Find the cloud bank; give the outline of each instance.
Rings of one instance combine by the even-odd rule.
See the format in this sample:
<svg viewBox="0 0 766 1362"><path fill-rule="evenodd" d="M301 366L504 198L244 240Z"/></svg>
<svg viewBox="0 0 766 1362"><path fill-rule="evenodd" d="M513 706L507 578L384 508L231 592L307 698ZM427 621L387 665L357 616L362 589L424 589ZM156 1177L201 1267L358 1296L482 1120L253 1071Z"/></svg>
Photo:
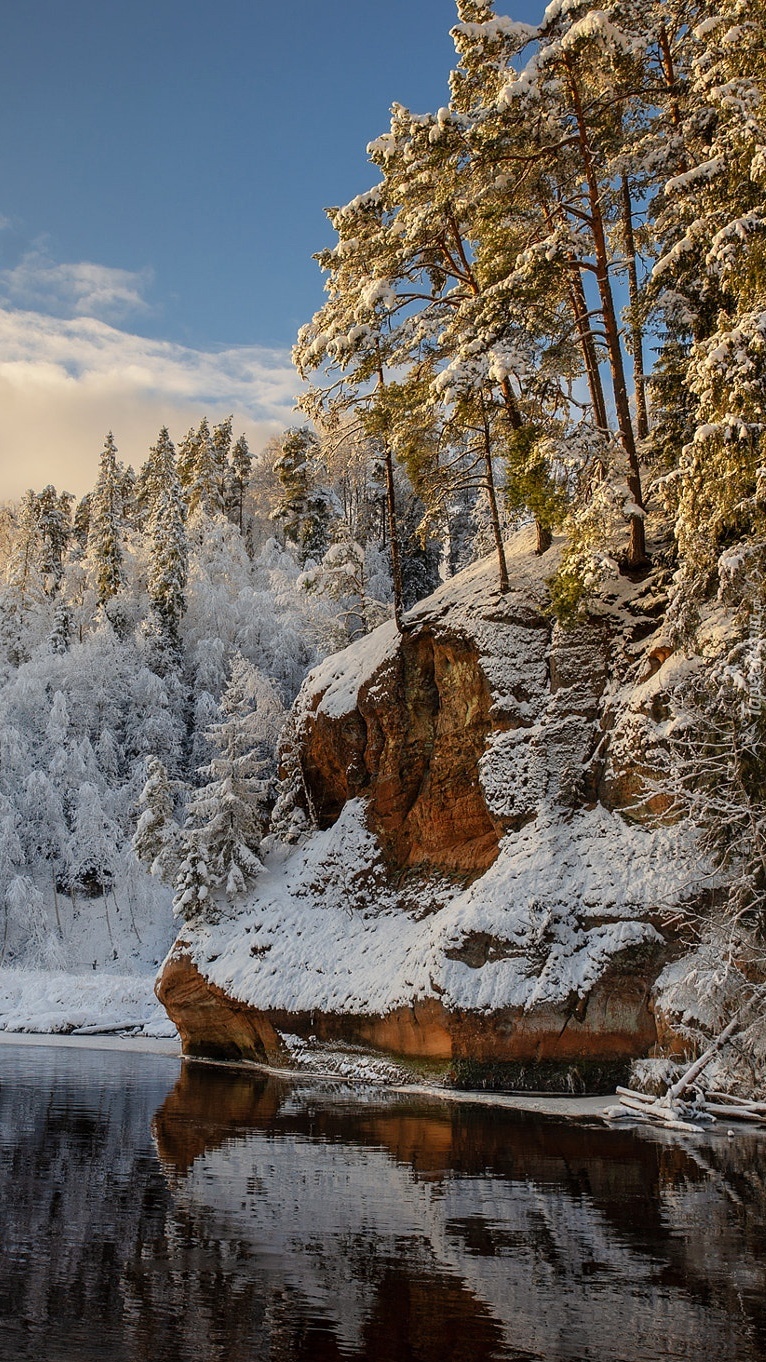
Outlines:
<svg viewBox="0 0 766 1362"><path fill-rule="evenodd" d="M41 245L27 251L15 266L0 271L0 297L13 305L39 307L57 316L94 317L104 321L116 322L134 314L149 313L152 309L143 295L153 281L153 273L149 268L136 272L89 262L59 263L54 261Z"/></svg>
<svg viewBox="0 0 766 1362"><path fill-rule="evenodd" d="M15 296L30 301L38 295L47 312L0 305L0 500L17 497L30 485L38 489L49 482L80 495L92 485L106 431L113 430L122 460L140 466L163 423L177 440L206 413L213 421L233 412L237 433L244 429L253 448L258 449L270 435L297 419L292 409L299 383L287 352L250 346L206 352L166 341L149 339L119 328L91 314L142 310L142 276L90 264L56 265L26 256L14 270L3 272L0 290L9 301ZM56 299L73 317L49 316ZM47 266L53 273L44 283Z"/></svg>

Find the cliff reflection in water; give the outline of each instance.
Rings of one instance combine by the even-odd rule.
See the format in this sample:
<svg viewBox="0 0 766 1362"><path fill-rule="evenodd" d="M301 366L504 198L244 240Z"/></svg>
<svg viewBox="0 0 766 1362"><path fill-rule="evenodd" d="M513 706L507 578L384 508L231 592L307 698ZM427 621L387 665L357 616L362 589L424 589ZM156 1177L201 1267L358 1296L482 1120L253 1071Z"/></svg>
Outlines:
<svg viewBox="0 0 766 1362"><path fill-rule="evenodd" d="M153 1123L157 1148L173 1191L174 1213L188 1243L216 1244L222 1280L245 1329L254 1322L249 1294L256 1279L264 1298L258 1356L279 1358L436 1359L542 1358L683 1359L701 1350L740 1360L766 1356L766 1144L756 1136L683 1145L657 1134L613 1131L522 1117L504 1111L367 1096L285 1087L275 1080L188 1065ZM184 1309L195 1313L205 1295L205 1274L191 1269L184 1279Z"/></svg>
<svg viewBox="0 0 766 1362"><path fill-rule="evenodd" d="M742 1362L766 1357L766 1140L755 1135L682 1144L661 1134L612 1131L362 1089L283 1083L255 1073L197 1065L133 1056L2 1047L0 1066L0 1356L60 1362L333 1362L498 1362L502 1359L599 1360L711 1357Z"/></svg>

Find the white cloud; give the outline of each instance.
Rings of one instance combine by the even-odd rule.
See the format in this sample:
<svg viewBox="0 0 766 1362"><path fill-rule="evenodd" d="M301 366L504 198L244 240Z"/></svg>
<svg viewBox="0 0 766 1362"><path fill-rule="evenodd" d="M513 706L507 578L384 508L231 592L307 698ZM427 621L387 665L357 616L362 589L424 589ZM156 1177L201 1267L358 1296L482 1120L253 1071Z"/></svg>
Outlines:
<svg viewBox="0 0 766 1362"><path fill-rule="evenodd" d="M8 303L25 307L41 307L47 313L80 317L92 317L115 322L136 314L146 313L151 310L143 294L152 283L153 275L150 269L135 272L89 262L59 263L50 258L44 248L38 247L27 251L15 267L0 271L0 293Z"/></svg>
<svg viewBox="0 0 766 1362"><path fill-rule="evenodd" d="M271 434L297 419L292 409L299 383L286 351L244 346L212 353L131 334L92 317L63 319L36 312L0 308L0 500L17 496L28 486L39 488L49 482L80 495L92 485L105 433L112 428L122 459L139 466L163 423L177 439L206 413L213 421L233 412L236 431L244 430L255 449Z"/></svg>

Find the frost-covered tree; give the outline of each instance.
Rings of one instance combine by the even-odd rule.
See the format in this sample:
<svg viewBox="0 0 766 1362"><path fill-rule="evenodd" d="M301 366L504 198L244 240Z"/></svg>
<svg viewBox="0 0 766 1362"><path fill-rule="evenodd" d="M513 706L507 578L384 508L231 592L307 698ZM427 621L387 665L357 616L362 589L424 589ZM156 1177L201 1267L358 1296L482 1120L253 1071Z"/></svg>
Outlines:
<svg viewBox="0 0 766 1362"><path fill-rule="evenodd" d="M123 553L122 540L123 510L121 470L117 461L117 449L111 432L108 433L100 461L99 472L90 507L90 520L88 534L88 555L93 569L99 604L106 605L121 589L123 582Z"/></svg>
<svg viewBox="0 0 766 1362"><path fill-rule="evenodd" d="M227 510L242 534L244 531L244 512L245 500L252 474L253 460L244 434L237 439L232 448L227 483Z"/></svg>
<svg viewBox="0 0 766 1362"><path fill-rule="evenodd" d="M390 607L370 593L368 582L367 555L361 545L344 536L331 545L318 564L304 572L299 580L304 590L326 596L336 603L337 615L333 623L339 626L339 647L347 641L362 637L383 622L390 615Z"/></svg>
<svg viewBox="0 0 766 1362"><path fill-rule="evenodd" d="M5 960L10 938L13 920L17 915L17 892L25 862L18 832L18 814L7 796L0 794L0 882L3 886L3 922L2 941L0 945L0 966Z"/></svg>
<svg viewBox="0 0 766 1362"><path fill-rule="evenodd" d="M215 752L211 761L201 772L204 782L190 797L181 849L181 863L176 882L176 906L181 913L191 904L194 912L201 912L200 891L211 915L219 909L214 890L220 888L230 898L246 889L262 867L258 851L266 830L269 810L274 797L275 748L284 713L279 696L267 678L241 655L232 660L230 678L221 702L221 718L207 733Z"/></svg>
<svg viewBox="0 0 766 1362"><path fill-rule="evenodd" d="M181 844L181 861L176 875L173 907L174 915L190 923L200 919L215 921L218 916L218 910L212 895L212 878L208 860L208 849L204 831L193 829L186 832Z"/></svg>
<svg viewBox="0 0 766 1362"><path fill-rule="evenodd" d="M287 430L282 440L280 452L274 466L282 487L282 495L272 514L273 520L281 525L285 538L296 546L301 565L309 559L318 560L327 548L331 506L330 496L320 482L322 472L319 441L313 431L305 428Z"/></svg>
<svg viewBox="0 0 766 1362"><path fill-rule="evenodd" d="M190 515L195 513L210 516L223 513L225 504L225 495L219 463L219 452L216 448L207 418L203 418L194 437L188 472L188 502Z"/></svg>
<svg viewBox="0 0 766 1362"><path fill-rule="evenodd" d="M147 490L151 508L147 530L150 543L147 588L152 610L152 624L160 646L171 654L177 653L180 643L179 627L186 607L186 591L188 575L188 547L181 490L176 473L174 447L164 426L153 452L151 477L147 479Z"/></svg>
<svg viewBox="0 0 766 1362"><path fill-rule="evenodd" d="M133 852L149 869L152 874L165 881L171 882L178 868L177 848L180 829L174 817L174 797L166 767L159 759L151 754L146 761L146 780L138 803L139 819L131 844Z"/></svg>
<svg viewBox="0 0 766 1362"><path fill-rule="evenodd" d="M44 592L44 547L39 522L37 496L30 489L24 496L17 512L15 533L6 571L6 579L11 591L22 605L42 600Z"/></svg>
<svg viewBox="0 0 766 1362"><path fill-rule="evenodd" d="M684 80L676 105L677 172L664 182L657 202L657 234L660 257L653 269L653 289L667 333L656 388L663 404L665 456L671 467L663 483L674 515L681 560L681 579L675 600L680 628L693 626L696 608L707 593L721 552L753 536L765 537L766 475L763 440L766 418L764 353L766 289L766 117L766 65L763 58L763 18L759 5L743 0L724 6L700 5L693 31L685 30L683 48L675 55L685 63ZM677 442L670 461L667 446L674 435ZM678 410L684 414L683 423L672 419Z"/></svg>
<svg viewBox="0 0 766 1362"><path fill-rule="evenodd" d="M339 238L336 247L319 254L320 263L327 272L327 303L299 333L292 357L303 379L315 378L299 403L307 416L316 423L333 429L338 422L352 418L375 444L385 472L386 508L395 618L400 628L403 603L400 534L397 519L394 461L388 408L381 401L386 388L391 350L388 323L395 295L382 267L373 268L371 262L387 251L389 236L386 208L378 185L342 208L328 210L328 217Z"/></svg>
<svg viewBox="0 0 766 1362"><path fill-rule="evenodd" d="M218 482L218 491L219 509L224 511L227 507L227 495L229 483L230 461L233 433L232 434L233 416L230 415L213 427L211 438L212 442L214 459Z"/></svg>
<svg viewBox="0 0 766 1362"><path fill-rule="evenodd" d="M52 485L47 485L37 497L37 518L41 544L40 567L47 582L49 591L54 591L59 585L63 575L65 554L71 533L71 509L73 498L67 493L58 494Z"/></svg>

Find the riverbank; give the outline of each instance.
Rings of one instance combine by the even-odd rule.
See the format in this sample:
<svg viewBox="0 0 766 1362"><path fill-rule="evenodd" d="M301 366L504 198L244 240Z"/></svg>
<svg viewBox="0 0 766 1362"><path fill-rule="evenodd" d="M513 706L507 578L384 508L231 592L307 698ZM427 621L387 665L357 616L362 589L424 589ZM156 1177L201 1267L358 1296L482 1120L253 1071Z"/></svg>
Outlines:
<svg viewBox="0 0 766 1362"><path fill-rule="evenodd" d="M157 965L153 962L143 968L128 970L96 968L88 970L53 970L8 966L0 968L0 1033L49 1035L94 1032L140 1031L147 1038L176 1040L176 1028L153 993Z"/></svg>

